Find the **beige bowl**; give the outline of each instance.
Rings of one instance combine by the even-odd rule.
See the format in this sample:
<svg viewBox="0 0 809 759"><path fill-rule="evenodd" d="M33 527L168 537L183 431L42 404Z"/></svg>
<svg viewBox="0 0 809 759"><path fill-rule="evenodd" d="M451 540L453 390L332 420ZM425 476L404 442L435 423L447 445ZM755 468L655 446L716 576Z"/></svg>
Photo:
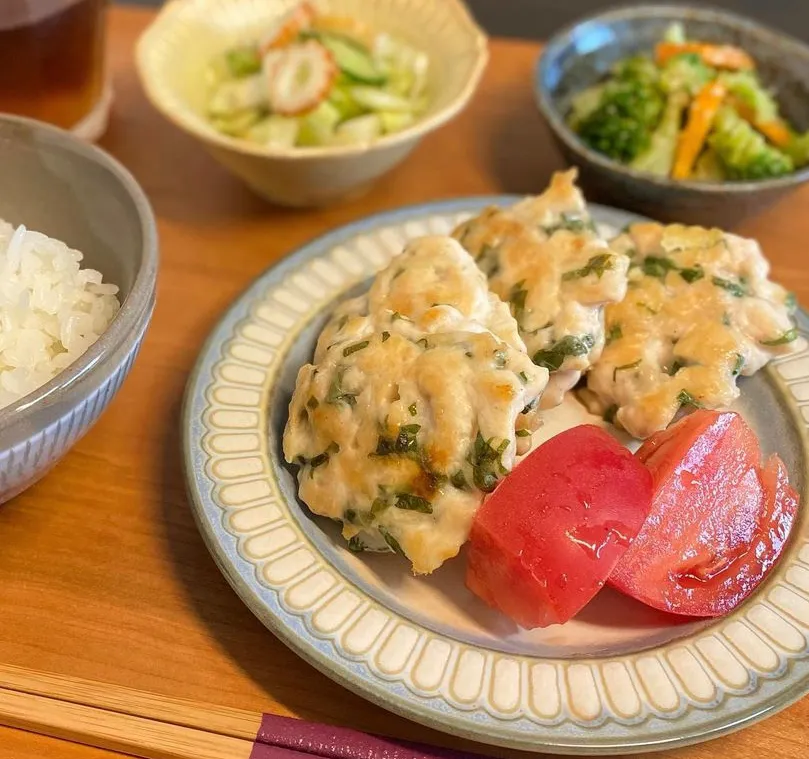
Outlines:
<svg viewBox="0 0 809 759"><path fill-rule="evenodd" d="M422 49L429 55L431 66L429 110L411 127L365 144L306 148L270 148L241 141L218 133L205 119L205 105L208 96L205 71L212 58L238 42L258 38L279 16L298 3L294 0L175 0L166 5L140 39L137 48L137 69L150 101L173 123L202 141L215 158L264 197L279 204L294 206L315 206L363 192L371 183L405 158L422 137L459 113L473 94L488 60L487 39L460 0L317 0L312 4L322 12L359 18L375 30L386 31Z"/></svg>

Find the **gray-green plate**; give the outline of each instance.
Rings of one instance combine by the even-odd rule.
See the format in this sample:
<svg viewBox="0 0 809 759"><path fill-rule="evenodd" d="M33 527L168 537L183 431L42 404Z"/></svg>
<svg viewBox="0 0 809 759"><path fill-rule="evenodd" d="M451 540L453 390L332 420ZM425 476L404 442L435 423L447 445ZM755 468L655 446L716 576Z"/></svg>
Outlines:
<svg viewBox="0 0 809 759"><path fill-rule="evenodd" d="M215 559L234 589L267 627L307 661L348 688L394 712L434 728L482 742L528 750L578 754L604 754L661 749L705 740L741 728L790 704L809 691L809 527L803 509L780 564L751 598L724 619L679 622L606 588L573 622L543 630L524 631L484 605L465 588L463 555L427 578L414 578L394 555L355 555L348 552L333 524L313 517L297 499L294 476L282 461L280 442L297 371L311 357L317 333L337 302L358 289L415 235L448 232L459 221L486 205L510 203L514 198L498 196L429 204L372 217L338 230L307 245L261 276L228 312L209 338L188 386L183 424L187 481L199 527ZM809 360L805 334L809 321L800 315L802 351L741 382L742 392L736 407L756 430L765 453L780 453L803 500L806 485ZM593 418L572 398L548 416L542 437ZM598 222L619 228L636 216L597 205L593 210Z"/></svg>

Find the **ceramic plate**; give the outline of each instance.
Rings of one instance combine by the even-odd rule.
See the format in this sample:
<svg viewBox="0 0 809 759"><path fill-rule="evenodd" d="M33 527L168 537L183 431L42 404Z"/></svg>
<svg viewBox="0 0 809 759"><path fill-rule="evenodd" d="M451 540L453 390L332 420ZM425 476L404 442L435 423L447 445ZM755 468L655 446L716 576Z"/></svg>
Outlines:
<svg viewBox="0 0 809 759"><path fill-rule="evenodd" d="M312 355L317 334L337 302L368 285L369 278L401 250L406 239L428 233L448 233L455 224L486 205L514 202L509 196L451 201L400 210L346 226L300 249L260 277L235 304L211 335L188 386L183 425L186 469L193 507L205 540L231 585L268 628L316 668L375 703L431 727L486 743L537 751L603 754L658 749L704 740L739 728L790 704L809 690L809 526L802 512L782 561L757 593L733 614L720 620L679 622L606 588L569 624L526 632L484 605L463 587L464 558L454 559L428 578L413 578L406 563L391 554L358 556L347 551L335 524L312 516L296 497L296 481L281 456L281 439L297 371ZM806 488L809 358L805 337L809 321L801 314L803 351L742 382L738 409L758 433L764 452L779 451L801 496ZM543 436L592 418L572 397L548 416ZM595 219L618 229L636 216L594 205Z"/></svg>

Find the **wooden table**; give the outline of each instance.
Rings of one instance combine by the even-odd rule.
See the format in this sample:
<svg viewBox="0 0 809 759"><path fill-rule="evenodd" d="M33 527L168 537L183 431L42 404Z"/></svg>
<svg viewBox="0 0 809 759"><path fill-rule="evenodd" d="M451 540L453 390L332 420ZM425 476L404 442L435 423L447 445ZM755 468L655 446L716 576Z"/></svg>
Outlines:
<svg viewBox="0 0 809 759"><path fill-rule="evenodd" d="M427 139L401 168L382 180L372 195L353 203L319 211L293 211L269 207L214 163L198 144L165 122L145 101L132 66L133 44L153 12L122 7L111 11L111 44L116 101L110 128L101 144L133 171L151 199L159 221L162 255L157 312L140 358L124 388L96 427L45 480L0 509L0 663L234 708L291 715L445 745L464 745L392 715L344 690L300 660L261 625L227 586L199 537L186 498L180 458L179 409L186 379L205 337L225 308L259 272L311 237L356 218L404 204L478 193L539 191L560 162L532 102L529 78L538 47L529 43L493 41L491 65L474 103L460 118ZM778 278L809 303L809 273L801 256L809 231L809 186L742 228L762 241ZM669 753L679 759L794 757L805 755L809 699L763 723L717 742ZM0 728L0 758L109 759L117 754Z"/></svg>

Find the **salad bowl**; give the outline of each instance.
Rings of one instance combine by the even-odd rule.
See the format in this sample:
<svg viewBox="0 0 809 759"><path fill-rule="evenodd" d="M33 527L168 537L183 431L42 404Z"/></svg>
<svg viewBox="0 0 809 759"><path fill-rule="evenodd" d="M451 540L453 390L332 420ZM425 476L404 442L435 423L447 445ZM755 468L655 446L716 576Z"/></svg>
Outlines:
<svg viewBox="0 0 809 759"><path fill-rule="evenodd" d="M780 177L753 181L713 182L677 180L634 169L611 159L587 146L565 121L574 95L601 80L617 61L639 53L650 53L672 23L682 23L689 37L740 46L757 60L764 83L773 89L786 117L799 132L809 128L809 101L805 83L809 74L809 47L799 41L736 14L722 10L670 5L633 5L609 10L585 18L557 33L545 47L536 66L534 86L536 101L566 161L579 167L581 182L586 192L595 199L607 198L629 209L661 220L728 228L767 207L809 179L809 167Z"/></svg>
<svg viewBox="0 0 809 759"><path fill-rule="evenodd" d="M140 39L137 49L137 68L149 99L170 121L201 142L218 161L269 201L288 206L319 206L364 192L381 176L405 159L424 136L460 113L474 93L488 59L487 39L459 0L424 0L414 3L407 0L383 0L371 3L354 0L327 0L316 4L316 9L332 15L359 19L375 31L386 31L424 51L429 58L428 109L412 125L392 134L352 144L311 147L273 147L254 144L219 133L204 116L209 88L205 74L214 57L245 41L259 38L298 3L291 0L190 0L168 3Z"/></svg>

